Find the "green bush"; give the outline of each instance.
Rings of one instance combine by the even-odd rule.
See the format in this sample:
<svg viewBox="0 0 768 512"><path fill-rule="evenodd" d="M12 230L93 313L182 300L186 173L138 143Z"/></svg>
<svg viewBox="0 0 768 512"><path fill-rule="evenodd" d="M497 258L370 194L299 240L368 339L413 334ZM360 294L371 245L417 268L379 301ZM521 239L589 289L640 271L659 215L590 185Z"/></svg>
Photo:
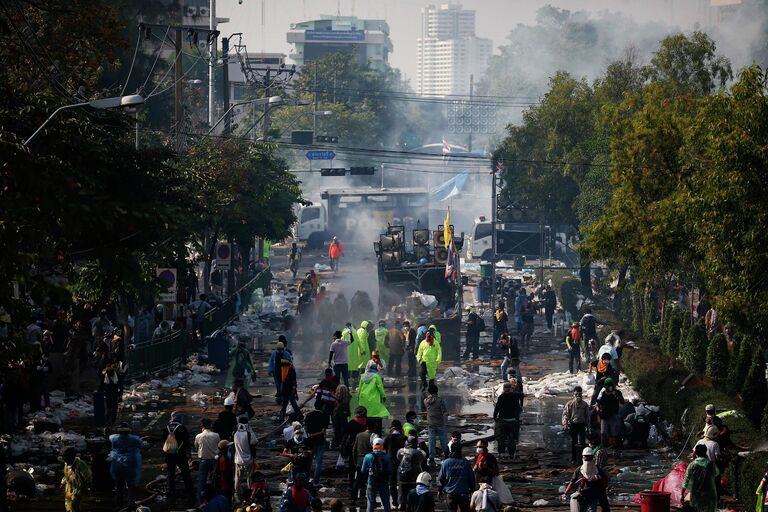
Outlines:
<svg viewBox="0 0 768 512"><path fill-rule="evenodd" d="M700 375L704 374L706 367L706 361L708 341L705 327L703 321L698 321L690 329L683 348L683 363L691 372Z"/></svg>
<svg viewBox="0 0 768 512"><path fill-rule="evenodd" d="M729 366L729 356L727 342L724 335L718 333L710 339L706 359L706 375L713 379L714 382L719 384L723 382L727 379L727 374Z"/></svg>
<svg viewBox="0 0 768 512"><path fill-rule="evenodd" d="M692 326L692 319L690 313L681 311L681 329L678 347L678 356L682 356L685 343L687 339Z"/></svg>
<svg viewBox="0 0 768 512"><path fill-rule="evenodd" d="M756 427L760 425L765 407L768 402L768 393L766 393L766 387L765 368L761 353L756 350L752 357L751 365L741 392L742 396L742 406L747 416Z"/></svg>
<svg viewBox="0 0 768 512"><path fill-rule="evenodd" d="M767 403L762 416L760 427L761 432L764 436L768 437L768 403Z"/></svg>
<svg viewBox="0 0 768 512"><path fill-rule="evenodd" d="M662 349L664 353L674 358L678 357L682 324L682 312L676 304L667 309L664 334L662 340Z"/></svg>
<svg viewBox="0 0 768 512"><path fill-rule="evenodd" d="M751 362L753 349L753 339L749 337L738 334L735 335L730 360L728 375L726 386L729 392L734 393L739 393L743 387Z"/></svg>
<svg viewBox="0 0 768 512"><path fill-rule="evenodd" d="M644 337L643 328L643 292L639 289L639 285L636 283L632 285L631 299L632 303L632 329L638 336Z"/></svg>

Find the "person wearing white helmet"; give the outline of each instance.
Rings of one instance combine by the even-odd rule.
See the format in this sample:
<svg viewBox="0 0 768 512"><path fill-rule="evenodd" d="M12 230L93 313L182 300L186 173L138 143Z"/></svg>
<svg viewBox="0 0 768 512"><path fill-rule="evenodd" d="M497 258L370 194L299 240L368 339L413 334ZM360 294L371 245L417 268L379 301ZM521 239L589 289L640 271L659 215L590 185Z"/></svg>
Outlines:
<svg viewBox="0 0 768 512"><path fill-rule="evenodd" d="M231 440L234 433L237 427L238 420L236 415L233 410L235 405L234 394L230 393L224 400L224 410L220 411L217 418L214 423L213 430L219 435L221 440Z"/></svg>
<svg viewBox="0 0 768 512"><path fill-rule="evenodd" d="M389 456L384 450L384 440L377 436L372 443L373 447L373 451L364 457L360 471L361 475L367 475L367 512L373 512L376 507L376 500L377 496L381 498L382 505L384 512L390 512L391 508L389 487L389 483L393 468L392 462Z"/></svg>
<svg viewBox="0 0 768 512"><path fill-rule="evenodd" d="M407 498L406 507L406 512L434 512L435 508L435 503L433 495L430 489L432 478L430 474L426 472L421 472L416 479L416 488L410 491Z"/></svg>
<svg viewBox="0 0 768 512"><path fill-rule="evenodd" d="M582 465L576 469L562 496L563 501L567 500L569 494L572 489L577 490L570 497L570 506L572 511L579 511L583 510L596 511L598 504L608 500L603 500L607 486L607 479L602 469L596 463L593 451L591 447L585 447L582 452Z"/></svg>

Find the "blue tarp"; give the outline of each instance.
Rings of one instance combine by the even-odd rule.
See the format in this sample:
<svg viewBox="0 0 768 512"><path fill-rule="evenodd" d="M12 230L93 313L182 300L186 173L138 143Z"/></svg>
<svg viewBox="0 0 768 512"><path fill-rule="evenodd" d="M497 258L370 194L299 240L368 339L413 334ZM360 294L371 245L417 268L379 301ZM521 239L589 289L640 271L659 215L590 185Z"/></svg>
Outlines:
<svg viewBox="0 0 768 512"><path fill-rule="evenodd" d="M432 189L430 195L430 202L438 202L447 200L458 195L463 191L469 176L469 172L464 172L454 177L440 185Z"/></svg>

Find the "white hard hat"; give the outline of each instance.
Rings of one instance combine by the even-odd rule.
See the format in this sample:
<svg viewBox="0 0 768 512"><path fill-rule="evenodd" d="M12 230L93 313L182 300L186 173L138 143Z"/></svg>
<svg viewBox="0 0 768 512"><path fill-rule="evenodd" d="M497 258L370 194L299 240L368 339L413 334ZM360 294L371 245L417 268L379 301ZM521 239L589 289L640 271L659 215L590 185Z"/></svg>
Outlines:
<svg viewBox="0 0 768 512"><path fill-rule="evenodd" d="M590 456L594 455L593 450L593 449L589 447L585 447L582 452L582 456Z"/></svg>
<svg viewBox="0 0 768 512"><path fill-rule="evenodd" d="M230 395L226 397L224 401L224 406L233 406L235 405L235 401L233 396Z"/></svg>
<svg viewBox="0 0 768 512"><path fill-rule="evenodd" d="M431 485L432 478L430 474L427 472L421 472L418 476L415 483L424 485L428 487Z"/></svg>

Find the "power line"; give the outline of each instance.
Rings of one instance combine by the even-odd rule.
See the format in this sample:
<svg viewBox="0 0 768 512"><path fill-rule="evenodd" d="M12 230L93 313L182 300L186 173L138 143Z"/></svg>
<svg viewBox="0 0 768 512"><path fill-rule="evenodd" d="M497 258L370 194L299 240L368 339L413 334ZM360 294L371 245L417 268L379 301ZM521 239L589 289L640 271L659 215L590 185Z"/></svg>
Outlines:
<svg viewBox="0 0 768 512"><path fill-rule="evenodd" d="M182 76L177 80L173 81L170 85L159 92L155 93L160 84L145 98L147 100L155 96L162 94L167 91L171 88L175 86L178 82L184 79L195 67L200 61L202 57L198 57L190 66L188 70L182 74ZM168 69L175 69L175 61L173 66Z"/></svg>
<svg viewBox="0 0 768 512"><path fill-rule="evenodd" d="M135 47L131 64L128 75L121 91L120 96L123 96L127 87L128 83L130 80L134 67L136 60L137 53L140 45L141 39L141 33L137 37L136 47Z"/></svg>
<svg viewBox="0 0 768 512"><path fill-rule="evenodd" d="M145 89L148 82L151 77L157 63L162 52L162 49L165 43L168 33L170 29L170 25L167 26L163 39L161 41L160 46L156 49L155 53L156 53L155 59L151 68L148 73L146 78L141 88L141 91Z"/></svg>

